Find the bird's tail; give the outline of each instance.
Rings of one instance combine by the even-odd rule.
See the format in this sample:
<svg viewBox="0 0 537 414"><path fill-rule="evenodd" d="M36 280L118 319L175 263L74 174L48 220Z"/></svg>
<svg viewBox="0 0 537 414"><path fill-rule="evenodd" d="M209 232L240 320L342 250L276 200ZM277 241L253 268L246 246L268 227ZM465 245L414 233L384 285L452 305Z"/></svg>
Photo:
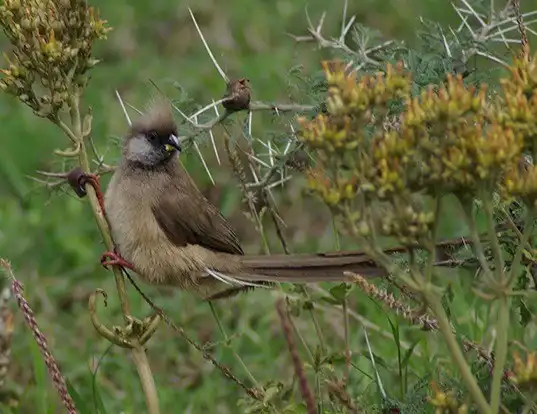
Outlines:
<svg viewBox="0 0 537 414"><path fill-rule="evenodd" d="M242 270L239 275L235 275L236 279L252 282L285 282L296 283L335 282L350 281L343 273L349 271L368 277L386 276L387 272L377 265L362 252L335 252L333 253L309 254L281 255L264 255L256 256L248 255L241 257L242 263Z"/></svg>

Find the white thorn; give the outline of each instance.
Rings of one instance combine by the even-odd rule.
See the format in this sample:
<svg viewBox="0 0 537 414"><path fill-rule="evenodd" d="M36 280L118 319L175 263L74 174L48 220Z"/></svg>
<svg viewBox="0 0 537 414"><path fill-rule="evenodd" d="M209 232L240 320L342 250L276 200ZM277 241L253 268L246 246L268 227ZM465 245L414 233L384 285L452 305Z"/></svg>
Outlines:
<svg viewBox="0 0 537 414"><path fill-rule="evenodd" d="M198 25L193 13L191 9L189 7L189 10L191 17L203 43L215 67L218 71L220 75L224 80L227 83L225 84L229 83L229 79L225 73L219 65L213 55Z"/></svg>
<svg viewBox="0 0 537 414"><path fill-rule="evenodd" d="M209 133L210 137L213 148L218 164L219 165L221 165L221 163L218 152L215 142L214 136L211 128L209 131ZM219 116L218 110L217 109L215 105L214 108L217 116ZM214 99L213 102L214 104Z"/></svg>
<svg viewBox="0 0 537 414"><path fill-rule="evenodd" d="M266 187L269 190L279 185L282 185L282 187L284 183L288 181L292 178L292 174L288 176L283 178L279 180L272 183Z"/></svg>
<svg viewBox="0 0 537 414"><path fill-rule="evenodd" d="M208 167L202 154L199 148L197 141L194 141L194 145L195 149L198 154L203 165L213 185L215 185L215 183L213 178ZM194 121L197 123L197 120L196 117Z"/></svg>
<svg viewBox="0 0 537 414"><path fill-rule="evenodd" d="M204 108L200 109L189 117L191 119L214 107L215 107L225 101L226 97L215 102L214 99L213 99L211 104L206 105Z"/></svg>
<svg viewBox="0 0 537 414"><path fill-rule="evenodd" d="M125 117L130 127L131 124L132 126L132 123L125 106L121 96L120 95L118 91L119 90L115 90L116 97L117 97L121 106Z"/></svg>
<svg viewBox="0 0 537 414"><path fill-rule="evenodd" d="M132 109L140 115L143 115L143 112L138 109L131 104L130 103L126 103L126 105Z"/></svg>

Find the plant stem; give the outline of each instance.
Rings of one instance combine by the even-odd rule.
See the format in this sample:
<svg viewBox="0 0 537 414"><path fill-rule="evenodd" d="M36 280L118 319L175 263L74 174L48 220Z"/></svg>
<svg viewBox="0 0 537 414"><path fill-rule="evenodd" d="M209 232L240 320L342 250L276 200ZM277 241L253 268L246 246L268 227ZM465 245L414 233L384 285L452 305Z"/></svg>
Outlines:
<svg viewBox="0 0 537 414"><path fill-rule="evenodd" d="M348 304L346 296L343 300L342 306L344 322L344 330L345 352L345 358L346 362L345 367L345 386L350 376L351 353L350 350L349 327Z"/></svg>
<svg viewBox="0 0 537 414"><path fill-rule="evenodd" d="M131 351L141 382L145 397L148 413L152 414L156 414L160 413L159 406L158 397L154 380L146 353L142 345L136 345Z"/></svg>
<svg viewBox="0 0 537 414"><path fill-rule="evenodd" d="M160 413L156 388L150 366L143 346L138 344L131 349L133 357L140 379L144 393L149 414L158 414ZM71 134L66 132L70 129L64 124L58 124L68 135L74 135L80 145L80 150L78 155L79 165L83 172L87 173L91 172L87 153L82 132L82 124L79 107L79 92L75 91L69 105L72 129ZM104 213L101 209L94 188L90 185L86 185L86 189L94 217L98 226L107 249L111 251L114 250L114 245L106 218ZM113 271L123 316L126 322L130 322L130 309L124 277L119 266L113 266Z"/></svg>
<svg viewBox="0 0 537 414"><path fill-rule="evenodd" d="M498 412L501 401L501 386L507 357L508 347L508 334L510 310L510 298L507 296L511 289L511 285L518 273L520 268L522 255L532 233L534 215L532 209L528 208L524 222L525 226L519 245L514 256L509 276L506 282L502 280L504 286L505 292L499 299L498 319L496 329L499 334L496 344L495 351L495 360L490 399L493 412Z"/></svg>
<svg viewBox="0 0 537 414"><path fill-rule="evenodd" d="M492 274L486 258L478 231L473 218L471 205L461 200L461 205L465 214L465 217L470 230L470 234L475 253L480 264L482 268L486 275L490 278Z"/></svg>
<svg viewBox="0 0 537 414"><path fill-rule="evenodd" d="M344 385L345 387L350 377L350 373L351 355L350 351L349 328L348 303L347 297L344 297L342 304L344 330L345 352L345 368ZM332 213L331 216L332 229L334 237L334 246L336 251L341 251L341 244L338 230L336 221L336 217L334 213Z"/></svg>
<svg viewBox="0 0 537 414"><path fill-rule="evenodd" d="M496 232L496 226L494 220L492 208L492 202L491 197L487 197L483 199L483 205L487 221L487 225L488 229L489 237L491 241L492 249L494 257L495 265L495 270L496 278L499 283L501 283L505 280L504 273L504 263L501 248Z"/></svg>
<svg viewBox="0 0 537 414"><path fill-rule="evenodd" d="M100 231L107 250L113 250L114 246L106 219L103 212L101 211L97 197L93 187L87 185L86 189L95 219ZM125 278L121 272L121 268L117 266L112 266L121 307L125 321L128 322L130 313L130 307L126 289ZM80 167L86 174L91 172L85 144L82 142L80 147L79 160ZM78 106L78 101L76 105Z"/></svg>
<svg viewBox="0 0 537 414"><path fill-rule="evenodd" d="M427 283L431 283L434 268L434 264L436 259L436 248L435 243L437 238L439 223L439 219L441 208L441 196L437 195L434 200L434 221L432 231L432 242L428 249L429 254L425 271L425 278Z"/></svg>
<svg viewBox="0 0 537 414"><path fill-rule="evenodd" d="M337 252L338 251L341 249L340 243L340 239L336 221L335 216L334 214L331 215L332 229L334 237L334 246Z"/></svg>
<svg viewBox="0 0 537 414"><path fill-rule="evenodd" d="M531 237L534 224L534 219L535 215L531 208L528 208L524 222L524 230L512 262L508 283L510 285L517 275L519 271L521 265L521 261L524 250L528 244L530 237Z"/></svg>
<svg viewBox="0 0 537 414"><path fill-rule="evenodd" d="M463 380L465 383L472 398L477 405L481 413L486 414L492 413L491 409L476 380L470 369L458 344L447 317L444 308L436 296L431 292L424 292L423 296L429 306L435 315L438 321L438 327L444 339L453 360L459 369Z"/></svg>
<svg viewBox="0 0 537 414"><path fill-rule="evenodd" d="M508 347L508 337L510 301L509 296L503 295L499 300L499 305L497 326L496 330L498 334L495 350L495 358L490 396L490 403L493 414L499 412L501 399L501 387L507 355Z"/></svg>

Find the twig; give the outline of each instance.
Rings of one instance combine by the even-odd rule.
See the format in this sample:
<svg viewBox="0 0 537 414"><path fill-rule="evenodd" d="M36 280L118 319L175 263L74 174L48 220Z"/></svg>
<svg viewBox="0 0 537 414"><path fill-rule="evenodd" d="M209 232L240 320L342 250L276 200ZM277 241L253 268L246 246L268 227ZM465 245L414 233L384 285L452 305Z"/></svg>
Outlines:
<svg viewBox="0 0 537 414"><path fill-rule="evenodd" d="M526 27L524 23L524 17L520 9L520 0L512 0L512 3L515 14L518 27L521 37L520 41L523 55L529 60L530 58L530 48L527 33Z"/></svg>
<svg viewBox="0 0 537 414"><path fill-rule="evenodd" d="M337 39L327 39L322 33L326 12L323 13L316 27L313 25L306 11L308 26L307 30L310 35L300 36L289 34L296 42L316 42L319 48L339 49L344 51L348 55L361 62L353 70L357 70L367 64L377 67L381 64L381 62L371 58L372 54L377 53L393 45L396 42L392 40L386 41L381 44L372 47L368 47L366 38L360 43L357 51L350 48L345 42L346 35L355 22L355 16L351 17L348 22L345 22L347 9L347 3L345 0L343 11L343 19L340 34ZM354 60L348 64L352 65Z"/></svg>
<svg viewBox="0 0 537 414"><path fill-rule="evenodd" d="M278 112L306 112L315 110L318 107L314 105L292 104L269 103L259 102L251 102L249 108L250 112L257 111L269 111L267 110Z"/></svg>
<svg viewBox="0 0 537 414"><path fill-rule="evenodd" d="M483 16L476 12L476 11L467 0L460 0L464 7L457 6L452 1L452 7L459 16L461 23L453 34L457 43L458 41L456 33L460 33L465 28L469 33L473 40L477 44L483 44L487 42L503 42L509 50L510 39L505 39L505 33L515 30L518 27L521 31L522 38L524 37L525 27L522 22L522 19L535 15L537 11L520 14L519 4L517 13L517 4L520 0L514 0L508 1L505 7L498 14L494 13L493 4L492 2L489 16ZM463 60L465 64L472 56L477 55L482 56L506 67L510 66L504 60L498 57L480 50L476 46L472 46L469 50L464 51ZM479 25L475 30L468 22L468 16L473 17ZM510 25L507 29L504 25ZM525 45L523 39L521 44ZM512 25L516 20L517 24Z"/></svg>
<svg viewBox="0 0 537 414"><path fill-rule="evenodd" d="M263 392L256 388L252 388L248 387L232 373L230 369L220 363L215 359L200 345L188 336L184 329L176 325L159 306L158 306L144 293L125 269L123 271L135 289L152 309L157 313L168 326L198 351L202 354L203 358L207 360L227 378L233 381L247 393L251 397L262 402L263 398Z"/></svg>

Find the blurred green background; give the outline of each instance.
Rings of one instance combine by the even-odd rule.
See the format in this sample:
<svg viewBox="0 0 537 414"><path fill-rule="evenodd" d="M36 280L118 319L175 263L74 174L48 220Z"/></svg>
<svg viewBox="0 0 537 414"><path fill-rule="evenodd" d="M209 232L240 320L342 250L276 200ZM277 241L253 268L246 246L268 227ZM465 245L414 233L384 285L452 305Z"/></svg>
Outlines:
<svg viewBox="0 0 537 414"><path fill-rule="evenodd" d="M108 324L121 323L112 274L100 268L99 258L103 247L87 203L61 188L51 189L28 178L38 170L57 170L63 167L51 151L68 146L67 140L48 121L36 117L15 99L0 95L0 257L10 259L54 353L68 379L86 400L93 399L93 373L99 364L96 384L108 413L143 413L145 408L134 366L127 352L114 348L105 354L110 345L96 334L88 319L87 296L97 287L109 292L109 307L99 313ZM126 123L114 93L117 88L127 102L141 108L154 91L149 78L164 86L177 81L200 105L221 97L225 86L209 59L189 17L188 6L192 9L218 61L229 75L249 77L253 86L253 99L264 101L287 101L288 69L300 63L311 72L318 69L320 59L329 55L306 43L296 44L288 34L306 34L306 7L314 23L326 9L325 36L337 36L341 22L343 1L299 0L244 0L183 2L167 0L91 1L113 28L108 40L97 44L94 55L103 61L94 71L84 101L94 110L93 137L111 165L119 155L113 139L126 131ZM163 413L241 413L236 401L244 395L189 346L163 326L149 344L148 353L154 371ZM243 358L257 380L263 384L271 380L291 383L292 371L274 307L274 296L262 290L221 303L216 307L231 338L231 345ZM413 41L419 15L445 24L458 22L448 0L362 0L349 2L348 16L355 14L358 22L380 30L386 38ZM21 413L57 413L61 411L31 336L19 313L16 318L8 385L22 394ZM330 221L323 205L303 198L299 181L280 195L282 212L295 251L331 250L334 246ZM198 184L238 229L247 252L260 252L259 241L251 223L245 218L236 182L228 168L217 166L211 148L203 147L217 184L212 187L195 153L185 155L184 162ZM352 310L362 315L360 323L353 319L351 335L355 365L370 371L363 344L362 324L368 327L377 357L387 365L382 372L388 385L397 372L393 362L397 352L386 316L365 295L354 291L351 298ZM179 292L161 292L145 287L158 304L199 342L222 340L207 304ZM321 326L333 350L343 350L342 317L336 310L319 314ZM221 345L211 351L243 379L246 375L228 347ZM367 396L375 382L353 370L351 394ZM317 346L312 321L304 315L295 322L313 348ZM136 315L142 317L150 310L132 290L130 294ZM428 357L423 354L411 367L416 378L424 372ZM456 218L446 225L446 233L456 234L462 229ZM266 114L256 125L258 136L272 115ZM476 336L485 323L476 313L471 319L478 320ZM408 332L405 339L407 346L420 333ZM215 128L215 138L221 141L222 129ZM425 346L432 353L437 345L433 342ZM403 391L393 390L394 398ZM3 50L9 48L3 39Z"/></svg>

